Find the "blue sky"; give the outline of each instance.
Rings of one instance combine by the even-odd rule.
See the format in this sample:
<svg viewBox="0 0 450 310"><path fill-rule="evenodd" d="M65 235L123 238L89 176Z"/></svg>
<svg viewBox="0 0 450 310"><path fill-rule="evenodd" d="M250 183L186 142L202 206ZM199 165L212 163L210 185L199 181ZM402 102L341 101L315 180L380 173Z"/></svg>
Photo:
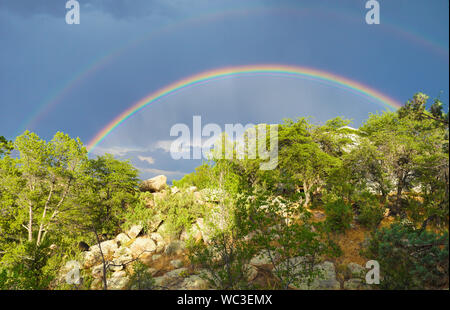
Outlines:
<svg viewBox="0 0 450 310"><path fill-rule="evenodd" d="M81 7L81 25L65 24L65 0L0 0L0 134L12 139L27 128L50 140L56 131L62 131L87 143L99 131L118 115L140 99L166 85L200 72L228 66L274 63L309 67L337 74L369 86L403 103L419 90L433 97L440 95L447 107L449 96L449 60L448 56L449 2L444 0L380 0L381 25L365 24L365 0L322 1L252 0L79 0ZM353 119L355 128L372 112L381 111L382 106L347 91L312 81L275 77L259 76L233 78L193 88L146 107L115 130L93 151L93 155L110 152L121 158L127 158L140 169L142 178L164 173L171 179L181 177L201 162L192 160L172 160L167 150L171 125L178 123L192 124L192 115L201 115L204 123L214 122L222 126L227 123L280 122L284 117L312 116L317 123L338 115ZM96 70L89 70L94 64L104 64ZM83 76L79 72L92 72ZM76 84L70 82L77 77Z"/></svg>

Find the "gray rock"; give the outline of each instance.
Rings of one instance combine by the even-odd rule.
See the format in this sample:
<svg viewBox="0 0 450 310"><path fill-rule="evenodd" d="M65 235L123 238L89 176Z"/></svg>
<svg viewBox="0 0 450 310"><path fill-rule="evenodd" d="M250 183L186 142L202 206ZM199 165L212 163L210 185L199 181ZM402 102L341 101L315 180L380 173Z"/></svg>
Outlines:
<svg viewBox="0 0 450 310"><path fill-rule="evenodd" d="M133 239L137 237L141 232L143 228L142 225L134 225L127 231L127 235L131 238Z"/></svg>
<svg viewBox="0 0 450 310"><path fill-rule="evenodd" d="M182 277L183 275L184 274L188 272L188 269L184 267L180 268L170 271L165 274L166 277L173 278Z"/></svg>
<svg viewBox="0 0 450 310"><path fill-rule="evenodd" d="M349 290L367 290L371 289L370 285L367 285L362 279L358 278L352 278L345 282L344 283L344 289Z"/></svg>
<svg viewBox="0 0 450 310"><path fill-rule="evenodd" d="M92 277L96 279L101 279L103 276L103 264L100 264L93 267L91 273Z"/></svg>
<svg viewBox="0 0 450 310"><path fill-rule="evenodd" d="M308 279L304 278L297 279L297 283L291 285L291 287L295 289L308 290L335 290L340 289L340 284L338 280L337 282L335 267L333 263L328 261L313 266L313 270L319 274L308 281ZM292 263L301 262L305 258L298 257L293 259ZM281 267L286 266L281 264L280 263ZM302 268L301 264L298 268ZM295 272L302 271L300 269Z"/></svg>
<svg viewBox="0 0 450 310"><path fill-rule="evenodd" d="M148 268L148 270L147 271L152 275L150 276L154 276L158 271L158 269L154 268Z"/></svg>
<svg viewBox="0 0 450 310"><path fill-rule="evenodd" d="M170 261L170 263L173 267L177 268L181 268L183 265L183 263L181 259L178 259Z"/></svg>
<svg viewBox="0 0 450 310"><path fill-rule="evenodd" d="M124 271L118 271L114 272L111 276L113 278L123 278L127 276L126 272Z"/></svg>
<svg viewBox="0 0 450 310"><path fill-rule="evenodd" d="M189 290L201 290L208 289L209 285L208 281L204 279L197 275L192 275L186 278L185 278L182 284L182 289Z"/></svg>
<svg viewBox="0 0 450 310"><path fill-rule="evenodd" d="M167 187L167 177L163 175L160 175L153 178L143 181L140 185L140 190L143 191L158 192Z"/></svg>
<svg viewBox="0 0 450 310"><path fill-rule="evenodd" d="M90 247L90 252L95 252L100 253L100 249L101 246L101 251L106 259L111 258L113 257L114 253L118 248L117 242L114 240L109 240L100 243L100 247L99 246L98 244L94 245Z"/></svg>
<svg viewBox="0 0 450 310"><path fill-rule="evenodd" d="M82 264L84 268L90 268L95 265L100 264L98 263L102 262L102 258L100 252L98 251L89 251L85 252L82 252Z"/></svg>
<svg viewBox="0 0 450 310"><path fill-rule="evenodd" d="M131 239L124 233L119 233L121 234L117 235L115 239L116 243L120 244L122 246L127 244Z"/></svg>
<svg viewBox="0 0 450 310"><path fill-rule="evenodd" d="M259 267L272 264L272 262L269 255L267 251L261 251L261 252L251 259L250 263L251 265Z"/></svg>
<svg viewBox="0 0 450 310"><path fill-rule="evenodd" d="M107 280L108 289L111 290L125 290L129 282L129 278L127 277L111 277L111 278Z"/></svg>
<svg viewBox="0 0 450 310"><path fill-rule="evenodd" d="M150 238L156 242L156 253L159 253L163 251L166 245L166 244L161 234L157 233L151 233L150 236Z"/></svg>
<svg viewBox="0 0 450 310"><path fill-rule="evenodd" d="M364 278L365 276L366 271L365 268L360 265L352 262L347 265L347 271L350 279L351 278Z"/></svg>
<svg viewBox="0 0 450 310"><path fill-rule="evenodd" d="M145 258L151 256L156 250L156 244L151 238L147 237L139 237L131 244L130 248L132 256L135 258L139 257L140 258Z"/></svg>

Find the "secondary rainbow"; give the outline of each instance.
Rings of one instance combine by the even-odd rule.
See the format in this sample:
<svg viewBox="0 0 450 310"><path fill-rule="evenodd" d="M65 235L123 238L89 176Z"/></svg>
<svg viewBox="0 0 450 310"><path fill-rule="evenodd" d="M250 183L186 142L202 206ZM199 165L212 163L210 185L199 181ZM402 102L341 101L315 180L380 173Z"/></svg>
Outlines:
<svg viewBox="0 0 450 310"><path fill-rule="evenodd" d="M294 77L313 80L351 91L359 95L367 97L377 103L394 110L400 108L401 104L392 98L368 86L341 76L331 73L305 67L281 65L251 65L247 66L226 67L203 72L178 81L152 93L135 103L119 115L100 131L95 136L88 144L87 149L89 152L94 148L117 127L133 115L148 105L185 89L213 81L230 77L250 75L270 75Z"/></svg>

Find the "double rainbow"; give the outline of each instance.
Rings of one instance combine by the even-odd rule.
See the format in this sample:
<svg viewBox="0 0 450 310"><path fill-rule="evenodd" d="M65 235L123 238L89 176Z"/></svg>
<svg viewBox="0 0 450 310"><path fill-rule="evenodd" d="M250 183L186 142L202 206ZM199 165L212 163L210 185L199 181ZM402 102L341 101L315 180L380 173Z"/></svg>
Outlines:
<svg viewBox="0 0 450 310"><path fill-rule="evenodd" d="M213 81L230 77L254 75L270 75L309 79L324 83L353 92L357 94L365 97L376 103L380 104L386 108L395 110L401 106L397 101L368 86L335 74L305 67L280 65L251 65L247 66L227 67L200 73L178 81L152 93L135 103L119 115L95 135L95 137L88 143L87 148L89 152L108 136L113 130L123 123L133 115L148 105L162 99L188 88Z"/></svg>

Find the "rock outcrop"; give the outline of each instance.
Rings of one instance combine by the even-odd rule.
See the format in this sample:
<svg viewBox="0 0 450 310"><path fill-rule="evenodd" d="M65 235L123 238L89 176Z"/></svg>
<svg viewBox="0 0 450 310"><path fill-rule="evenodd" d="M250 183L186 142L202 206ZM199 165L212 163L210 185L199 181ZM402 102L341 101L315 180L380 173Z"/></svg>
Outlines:
<svg viewBox="0 0 450 310"><path fill-rule="evenodd" d="M167 177L163 175L160 175L153 178L143 181L140 185L140 190L143 192L149 191L150 192L159 192L165 188L167 187Z"/></svg>

